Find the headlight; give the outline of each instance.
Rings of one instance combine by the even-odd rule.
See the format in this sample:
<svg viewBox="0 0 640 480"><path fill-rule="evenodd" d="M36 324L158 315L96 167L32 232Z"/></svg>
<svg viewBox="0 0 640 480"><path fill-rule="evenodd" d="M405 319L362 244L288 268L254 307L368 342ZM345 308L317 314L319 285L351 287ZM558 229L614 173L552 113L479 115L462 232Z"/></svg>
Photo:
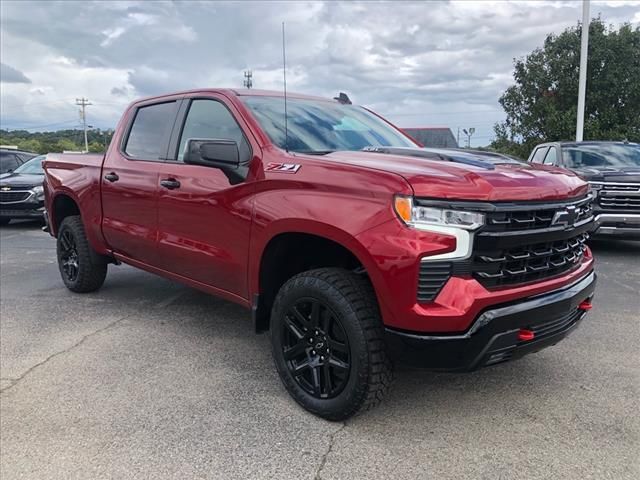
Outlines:
<svg viewBox="0 0 640 480"><path fill-rule="evenodd" d="M31 187L31 191L36 194L38 195L43 193L44 191L43 187L41 186L36 186L32 188Z"/></svg>
<svg viewBox="0 0 640 480"><path fill-rule="evenodd" d="M396 196L394 200L394 207L397 214L401 220L408 225L418 227L422 225L427 226L454 227L467 230L475 230L484 224L484 215L481 213L432 207L417 206L413 204L413 198L405 196Z"/></svg>

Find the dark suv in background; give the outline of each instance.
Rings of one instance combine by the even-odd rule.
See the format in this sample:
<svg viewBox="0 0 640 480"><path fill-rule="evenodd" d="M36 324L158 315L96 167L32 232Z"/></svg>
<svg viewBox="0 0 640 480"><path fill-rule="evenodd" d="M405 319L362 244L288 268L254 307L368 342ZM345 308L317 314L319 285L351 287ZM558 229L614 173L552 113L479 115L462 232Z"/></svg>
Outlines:
<svg viewBox="0 0 640 480"><path fill-rule="evenodd" d="M640 239L640 145L635 143L586 141L582 142L557 142L541 144L532 151L528 161L534 163L556 166L572 170L589 182L596 197L594 204L595 222L594 235L615 235L626 238Z"/></svg>
<svg viewBox="0 0 640 480"><path fill-rule="evenodd" d="M0 148L0 174L3 174L11 172L24 163L32 158L37 157L36 153L27 152L9 148Z"/></svg>
<svg viewBox="0 0 640 480"><path fill-rule="evenodd" d="M44 172L41 163L46 159L46 155L41 155L33 158L20 165L11 172L0 175L0 225L6 225L13 219L32 219L44 222L44 193L43 188Z"/></svg>

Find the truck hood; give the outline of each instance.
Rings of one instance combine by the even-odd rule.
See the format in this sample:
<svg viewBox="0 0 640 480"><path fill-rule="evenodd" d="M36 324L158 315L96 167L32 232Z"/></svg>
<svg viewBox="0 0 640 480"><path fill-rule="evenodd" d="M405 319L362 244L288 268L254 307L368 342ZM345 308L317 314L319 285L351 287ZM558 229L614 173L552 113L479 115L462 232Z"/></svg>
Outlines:
<svg viewBox="0 0 640 480"><path fill-rule="evenodd" d="M575 174L569 171L552 167L533 165L522 162L502 163L495 162L492 169L444 160L435 160L402 155L357 151L349 152L343 151L329 154L325 157L340 163L380 170L395 173L405 178L412 188L416 196L443 199L498 201L519 201L560 200L585 195L589 186Z"/></svg>
<svg viewBox="0 0 640 480"><path fill-rule="evenodd" d="M640 183L640 166L635 167L624 167L620 168L606 167L591 167L573 168L572 170L582 178L588 181L609 182Z"/></svg>

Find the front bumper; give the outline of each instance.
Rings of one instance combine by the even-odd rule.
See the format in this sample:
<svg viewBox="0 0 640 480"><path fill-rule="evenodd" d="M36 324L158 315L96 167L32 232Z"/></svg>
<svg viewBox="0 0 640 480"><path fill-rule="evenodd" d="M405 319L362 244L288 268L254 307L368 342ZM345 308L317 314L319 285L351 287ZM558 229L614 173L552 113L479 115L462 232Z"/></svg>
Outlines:
<svg viewBox="0 0 640 480"><path fill-rule="evenodd" d="M11 208L0 206L0 218L21 219L36 219L41 220L43 219L44 209L43 203L36 204L25 204L11 205Z"/></svg>
<svg viewBox="0 0 640 480"><path fill-rule="evenodd" d="M588 275L567 287L548 293L513 302L496 308L487 309L479 315L469 329L464 334L448 335L433 335L410 333L389 328L386 329L386 342L390 353L397 361L435 370L458 371L471 370L517 358L557 343L574 330L587 313L578 307L583 302L593 297L596 281L596 275L592 270ZM535 336L532 340L520 341L518 334L522 328L534 332Z"/></svg>
<svg viewBox="0 0 640 480"><path fill-rule="evenodd" d="M595 218L593 235L604 236L616 236L620 237L640 239L640 214L635 214L631 213L627 214L613 213L598 213Z"/></svg>

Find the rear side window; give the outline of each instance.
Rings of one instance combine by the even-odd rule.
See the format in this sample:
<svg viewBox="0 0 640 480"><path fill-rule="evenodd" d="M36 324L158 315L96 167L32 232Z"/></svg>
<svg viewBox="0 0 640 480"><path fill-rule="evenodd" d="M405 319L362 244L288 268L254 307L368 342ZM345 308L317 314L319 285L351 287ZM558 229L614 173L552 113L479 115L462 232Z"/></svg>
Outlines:
<svg viewBox="0 0 640 480"><path fill-rule="evenodd" d="M163 160L165 156L167 144L169 139L175 118L177 102L169 102L142 107L137 110L133 123L130 130L124 151L129 156L137 159L152 160Z"/></svg>
<svg viewBox="0 0 640 480"><path fill-rule="evenodd" d="M550 147L548 152L544 160L544 164L549 165L556 165L557 163L557 159L556 148L554 147Z"/></svg>
<svg viewBox="0 0 640 480"><path fill-rule="evenodd" d="M548 150L548 147L541 147L536 150L533 156L531 161L534 163L539 163L539 164L543 163L543 161Z"/></svg>
<svg viewBox="0 0 640 480"><path fill-rule="evenodd" d="M0 155L0 173L6 173L12 171L22 163L18 160L17 156L13 153L6 152L2 152Z"/></svg>
<svg viewBox="0 0 640 480"><path fill-rule="evenodd" d="M187 139L221 139L234 140L238 145L240 154L240 158L246 158L249 147L241 129L228 109L221 103L215 100L201 99L192 100L186 119L180 140L178 152L178 161L183 160Z"/></svg>

